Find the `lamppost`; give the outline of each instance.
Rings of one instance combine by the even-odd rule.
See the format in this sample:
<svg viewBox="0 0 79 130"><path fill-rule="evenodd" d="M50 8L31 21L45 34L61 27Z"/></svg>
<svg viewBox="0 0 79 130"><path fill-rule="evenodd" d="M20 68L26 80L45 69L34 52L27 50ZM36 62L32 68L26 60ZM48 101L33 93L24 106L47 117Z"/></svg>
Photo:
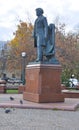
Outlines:
<svg viewBox="0 0 79 130"><path fill-rule="evenodd" d="M23 83L24 86L25 82L25 73L26 61L26 52L23 52L21 53L22 57L22 68L21 79Z"/></svg>
<svg viewBox="0 0 79 130"><path fill-rule="evenodd" d="M3 48L1 54L2 66L2 72L3 74L6 70L6 65L7 59L7 55L5 55L5 50Z"/></svg>

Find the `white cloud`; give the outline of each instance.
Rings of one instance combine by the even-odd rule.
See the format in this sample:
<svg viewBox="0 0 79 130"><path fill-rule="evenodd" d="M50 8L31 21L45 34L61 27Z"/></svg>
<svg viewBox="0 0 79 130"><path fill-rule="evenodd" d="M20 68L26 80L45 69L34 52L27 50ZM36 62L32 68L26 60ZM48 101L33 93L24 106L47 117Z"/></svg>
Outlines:
<svg viewBox="0 0 79 130"><path fill-rule="evenodd" d="M39 7L43 8L44 10L44 14L47 18L49 23L54 21L54 19L58 16L59 16L61 21L66 23L66 25L67 23L69 28L70 28L75 25L78 24L79 18L79 6L78 8L79 4L79 1L77 0L54 0L56 1L48 0L15 0L17 1L13 0L0 0L0 31L1 29L0 34L0 40L6 40L4 39L5 37L7 41L10 38L12 38L12 34L16 29L17 24L18 24L20 19L24 21L28 20L29 18L34 24L35 17L36 19L35 9Z"/></svg>
<svg viewBox="0 0 79 130"><path fill-rule="evenodd" d="M70 0L71 3L70 10L75 11L79 11L79 0Z"/></svg>

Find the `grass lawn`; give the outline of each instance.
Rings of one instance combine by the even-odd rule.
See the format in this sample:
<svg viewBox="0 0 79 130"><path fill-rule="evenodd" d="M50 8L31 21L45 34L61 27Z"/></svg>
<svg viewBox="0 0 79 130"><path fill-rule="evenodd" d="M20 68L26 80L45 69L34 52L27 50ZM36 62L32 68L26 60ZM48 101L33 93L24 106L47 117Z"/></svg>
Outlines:
<svg viewBox="0 0 79 130"><path fill-rule="evenodd" d="M18 94L18 90L16 89L7 89L6 92L8 94Z"/></svg>

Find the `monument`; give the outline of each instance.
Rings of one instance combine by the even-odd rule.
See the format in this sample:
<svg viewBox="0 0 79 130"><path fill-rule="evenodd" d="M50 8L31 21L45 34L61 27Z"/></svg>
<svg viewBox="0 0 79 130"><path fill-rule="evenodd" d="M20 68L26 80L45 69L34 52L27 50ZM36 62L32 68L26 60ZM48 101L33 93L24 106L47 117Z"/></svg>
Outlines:
<svg viewBox="0 0 79 130"><path fill-rule="evenodd" d="M51 24L48 25L47 18L44 16L43 15L44 11L42 10L44 9L38 8L36 10L37 19L35 20L34 27L33 38L34 36L34 47L37 47L37 57L35 61L30 63L26 66L26 81L25 90L23 94L23 99L30 101L41 103L44 102L62 102L64 101L64 97L62 93L61 92L61 73L62 69L61 65L57 59L56 60L55 53L55 25L51 23Z"/></svg>

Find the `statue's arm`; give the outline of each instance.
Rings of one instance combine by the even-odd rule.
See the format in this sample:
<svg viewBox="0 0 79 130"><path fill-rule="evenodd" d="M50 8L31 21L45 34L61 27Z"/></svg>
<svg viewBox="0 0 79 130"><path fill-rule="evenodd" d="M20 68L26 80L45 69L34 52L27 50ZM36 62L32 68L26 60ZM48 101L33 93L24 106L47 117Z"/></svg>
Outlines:
<svg viewBox="0 0 79 130"><path fill-rule="evenodd" d="M46 40L47 39L48 33L48 25L46 17L44 17L44 24L45 36Z"/></svg>
<svg viewBox="0 0 79 130"><path fill-rule="evenodd" d="M32 35L34 39L34 47L37 47L37 43L36 32L36 22L35 20L34 27Z"/></svg>

